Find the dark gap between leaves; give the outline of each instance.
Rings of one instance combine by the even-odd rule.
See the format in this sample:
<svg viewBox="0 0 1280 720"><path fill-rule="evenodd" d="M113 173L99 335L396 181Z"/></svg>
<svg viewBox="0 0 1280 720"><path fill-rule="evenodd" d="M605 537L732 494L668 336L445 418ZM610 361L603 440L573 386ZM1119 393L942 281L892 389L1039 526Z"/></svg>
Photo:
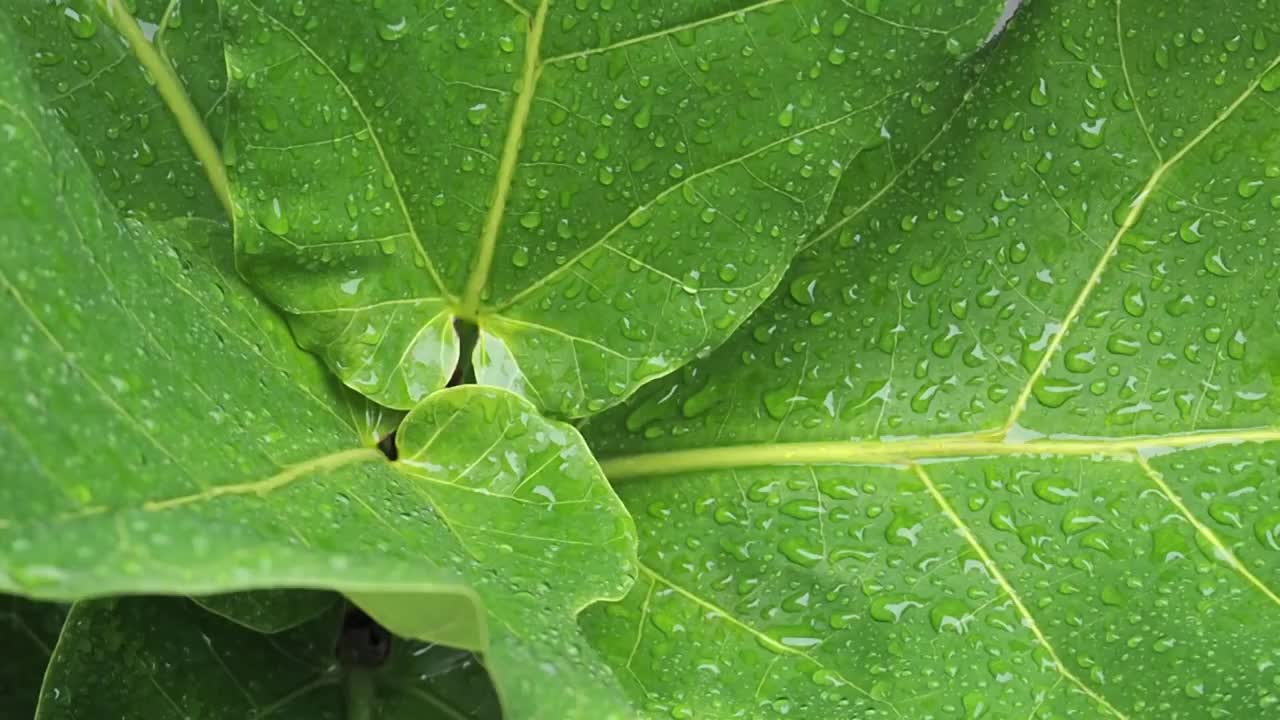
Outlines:
<svg viewBox="0 0 1280 720"><path fill-rule="evenodd" d="M343 666L351 668L378 668L390 658L393 637L390 632L357 607L350 605L345 616L335 651L336 657Z"/></svg>
<svg viewBox="0 0 1280 720"><path fill-rule="evenodd" d="M396 444L396 437L397 431L394 430L378 441L377 447L389 461L396 461L398 458L398 450Z"/></svg>
<svg viewBox="0 0 1280 720"><path fill-rule="evenodd" d="M460 340L459 361L446 387L453 387L475 383L471 362L472 353L478 338L478 327L473 323L457 318L453 323ZM398 450L396 444L396 431L392 431L378 442L377 447L389 461L394 461L398 460Z"/></svg>
<svg viewBox="0 0 1280 720"><path fill-rule="evenodd" d="M454 327L459 339L459 358L453 374L447 386L452 387L468 384L474 384L475 380L472 365L472 355L478 339L479 330L477 324L456 318L454 322Z"/></svg>

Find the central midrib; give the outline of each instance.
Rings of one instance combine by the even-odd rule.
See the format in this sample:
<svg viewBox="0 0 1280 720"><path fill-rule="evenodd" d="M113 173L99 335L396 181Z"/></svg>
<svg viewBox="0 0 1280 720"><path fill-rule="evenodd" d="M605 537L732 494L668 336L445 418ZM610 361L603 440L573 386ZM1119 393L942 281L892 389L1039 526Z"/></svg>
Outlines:
<svg viewBox="0 0 1280 720"><path fill-rule="evenodd" d="M206 177L229 222L234 222L235 213L230 194L230 186L225 164L217 145L171 64L144 34L138 22L121 3L98 0L99 9L110 21L124 39L139 64L148 72L162 101L169 109ZM161 32L166 26L162 20Z"/></svg>
<svg viewBox="0 0 1280 720"><path fill-rule="evenodd" d="M533 103L540 66L540 48L549 9L549 0L541 0L531 25L529 32L519 90L510 121L495 182L494 199L488 210L479 241L476 258L460 303L455 312L458 317L475 323L479 314L482 294L487 284L496 249L496 245L513 182L525 129Z"/></svg>
<svg viewBox="0 0 1280 720"><path fill-rule="evenodd" d="M814 464L903 464L921 460L957 460L996 456L1093 456L1134 459L1143 455L1184 449L1251 442L1280 442L1280 428L1265 427L1232 431L1198 432L1128 438L1047 438L1017 443L1000 434L982 432L931 438L871 441L826 441L748 444L674 450L603 458L598 462L611 483L636 478L721 469Z"/></svg>

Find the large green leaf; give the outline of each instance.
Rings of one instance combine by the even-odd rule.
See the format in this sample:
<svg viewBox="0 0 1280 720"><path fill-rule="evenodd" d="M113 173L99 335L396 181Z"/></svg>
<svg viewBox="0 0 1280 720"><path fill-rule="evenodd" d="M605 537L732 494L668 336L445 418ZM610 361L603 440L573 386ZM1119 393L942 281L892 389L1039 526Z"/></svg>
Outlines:
<svg viewBox="0 0 1280 720"><path fill-rule="evenodd" d="M17 43L29 53L31 71L43 93L46 106L54 110L84 155L91 158L101 186L121 212L153 218L198 217L219 221L223 212L169 109L160 101L153 80L144 72L127 42L111 29L108 16L98 13L92 1L84 0L60 5L34 0L16 5ZM173 63L203 120L216 130L225 114L225 77L216 4L211 0L188 0L184 3L144 0L134 9L139 23L156 48L154 56ZM322 594L274 592L242 597L234 594L199 599L207 606L263 630L284 628L322 611L332 600ZM390 431L401 416L352 397L347 402L353 425L371 443ZM298 382L316 382L325 395L331 382L322 372L298 377Z"/></svg>
<svg viewBox="0 0 1280 720"><path fill-rule="evenodd" d="M857 154L885 141L880 130L894 100L981 44L1004 4L995 0L952 0L914 4L820 0L703 0L674 3L435 1L388 0L369 8L288 0L236 0L225 3L232 115L229 139L240 267L255 286L287 312L301 343L319 353L346 384L390 407L407 408L450 378L461 353L455 318L479 325L472 366L479 382L518 390L555 415L584 416L620 401L646 380L667 373L723 341L774 288L800 240L826 212L835 186Z"/></svg>
<svg viewBox="0 0 1280 720"><path fill-rule="evenodd" d="M11 596L0 596L0 633L3 637L3 653L0 657L0 718L7 720L27 720L34 715L42 681L66 613L65 607L57 604L38 603Z"/></svg>
<svg viewBox="0 0 1280 720"><path fill-rule="evenodd" d="M497 719L496 701L482 668L458 653L396 639L387 647L371 648L381 653L370 666L343 660L343 615L340 607L286 633L261 635L218 618L181 599L133 598L83 602L74 606L50 667L37 720L120 718L269 718L419 720Z"/></svg>
<svg viewBox="0 0 1280 720"><path fill-rule="evenodd" d="M324 369L292 344L287 328L228 269L229 238L217 224L202 219L124 220L52 111L44 109L6 34L0 49L0 132L6 143L0 181L0 342L8 358L0 388L0 591L56 600L141 592L199 594L268 587L337 589L354 596L384 623L404 634L482 650L513 717L596 717L624 712L610 676L578 634L572 619L589 602L622 594L632 580L635 536L631 523L573 428L538 418L532 405L503 390L471 387L437 394L417 407L400 429L400 461L391 465L370 444L369 423L354 415L349 393L329 380Z"/></svg>
<svg viewBox="0 0 1280 720"><path fill-rule="evenodd" d="M112 29L111 16L98 12L89 0L54 5L40 0L25 0L15 6L18 45L32 58L29 66L48 107L54 110L84 156L92 159L92 168L108 198L125 214L156 219L196 217L222 223L224 215L199 163L193 157L172 112L160 100L155 83L124 38ZM152 42L142 46L152 61L170 63L181 81L180 93L190 97L202 120L218 136L225 117L225 76L218 10L215 0L141 0L134 11L142 34L133 38ZM243 597L234 594L198 599L203 605L261 630L278 630L314 616L332 603L332 595L278 591ZM388 434L402 417L350 393L342 398L353 426L369 444ZM297 382L311 385L320 395L331 395L332 379L315 369L292 376ZM218 272L234 275L227 261ZM227 255L225 246L214 251Z"/></svg>
<svg viewBox="0 0 1280 720"><path fill-rule="evenodd" d="M763 311L713 356L640 393L628 406L590 422L585 431L641 528L642 579L625 602L588 616L590 634L645 703L679 717L1087 717L1160 718L1273 717L1280 702L1280 471L1280 330L1275 309L1280 293L1280 20L1270 3L1182 3L1076 0L1025 6L952 123L940 132L925 125L895 133L923 153L885 157L880 176L850 172L835 205L847 210L826 224Z"/></svg>

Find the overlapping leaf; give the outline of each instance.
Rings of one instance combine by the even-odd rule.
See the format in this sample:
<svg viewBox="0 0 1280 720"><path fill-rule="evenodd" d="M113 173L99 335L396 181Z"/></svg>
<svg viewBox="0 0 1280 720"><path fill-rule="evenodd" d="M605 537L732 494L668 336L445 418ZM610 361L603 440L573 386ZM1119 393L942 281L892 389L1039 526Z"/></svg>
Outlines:
<svg viewBox="0 0 1280 720"><path fill-rule="evenodd" d="M228 269L229 238L218 224L200 218L124 219L61 126L58 112L45 109L8 40L0 53L0 123L5 141L0 220L0 342L9 357L0 398L0 453L6 463L0 488L0 591L57 599L141 592L196 594L265 587L333 588L354 595L386 624L405 634L482 650L515 717L597 717L622 711L608 673L579 638L572 619L585 604L621 593L630 584L635 531L574 430L539 418L530 404L503 390L471 387L434 395L405 420L400 438L401 461L391 466L370 444L369 423L313 359L293 345L287 329Z"/></svg>
<svg viewBox="0 0 1280 720"><path fill-rule="evenodd" d="M480 326L472 364L479 382L518 390L555 415L584 416L620 401L646 380L667 373L720 343L773 289L801 239L827 211L832 191L858 153L883 142L881 127L893 100L981 44L1004 4L993 0L966 0L914 5L827 0L652 3L386 1L365 12L341 4L239 0L226 3L233 116L229 138L240 267L257 287L289 314L294 331L350 386L388 406L407 408L451 377L460 353L455 318Z"/></svg>
<svg viewBox="0 0 1280 720"><path fill-rule="evenodd" d="M1280 28L1273 8L1261 5L1078 0L1026 6L949 127L901 129L923 153L886 156L880 176L850 172L829 221L761 312L710 358L640 393L628 406L590 422L586 432L623 497L641 528L642 578L627 601L589 616L589 631L640 700L679 717L1265 717L1275 713L1280 646L1272 629L1280 618L1280 441L1276 302L1280 292Z"/></svg>
<svg viewBox="0 0 1280 720"><path fill-rule="evenodd" d="M11 596L0 596L0 631L5 638L4 653L0 660L0 718L29 718L34 715L42 681L66 613L65 607L54 604L38 603Z"/></svg>
<svg viewBox="0 0 1280 720"><path fill-rule="evenodd" d="M74 607L50 668L38 720L111 717L184 718L294 717L338 720L360 716L395 719L449 720L498 718L498 707L481 667L461 653L400 641L376 649L381 654L369 665L340 661L334 650L343 646L341 607L280 635L260 635L206 613L186 600L166 598L135 598L82 602Z"/></svg>

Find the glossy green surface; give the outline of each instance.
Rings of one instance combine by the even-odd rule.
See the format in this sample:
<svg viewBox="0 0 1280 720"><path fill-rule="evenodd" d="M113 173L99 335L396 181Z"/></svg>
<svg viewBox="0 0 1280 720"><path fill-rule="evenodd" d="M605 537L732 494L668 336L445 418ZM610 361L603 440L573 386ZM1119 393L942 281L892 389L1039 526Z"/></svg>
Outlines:
<svg viewBox="0 0 1280 720"><path fill-rule="evenodd" d="M932 102L944 109L971 84L973 94L946 129L925 122L893 132L909 149L875 172L851 173L837 196L838 218L826 223L765 307L715 354L642 391L624 407L589 421L583 430L640 526L642 575L628 600L584 617L585 626L641 704L674 717L1271 718L1280 704L1280 545L1276 301L1280 294L1280 26L1273 3L1030 2L990 54L978 80L942 88Z"/></svg>
<svg viewBox="0 0 1280 720"><path fill-rule="evenodd" d="M206 610L222 616L250 629L264 633L275 633L297 626L329 610L336 604L341 602L341 595L327 591L266 589L249 592L221 593L190 598Z"/></svg>
<svg viewBox="0 0 1280 720"><path fill-rule="evenodd" d="M3 645L4 651L0 658L0 717L4 720L28 720L34 715L44 674L66 614L66 607L55 604L38 603L11 596L0 596L0 633L4 638Z"/></svg>
<svg viewBox="0 0 1280 720"><path fill-rule="evenodd" d="M28 66L40 89L45 105L53 110L91 166L104 192L122 214L159 219L198 217L222 225L224 216L199 165L194 161L170 110L159 99L153 83L105 16L89 2L79 1L56 5L36 0L24 0L15 6L14 27L18 47L28 52ZM172 64L205 123L219 137L225 125L225 76L218 11L214 0L142 0L132 9L145 33L155 44L156 54ZM322 610L326 601L316 596L300 616L298 599L281 592L272 597L259 592L249 599L229 595L199 602L258 629L278 629L299 622ZM404 416L347 393L338 393L354 428L368 445L387 435ZM202 224L209 234L222 238L212 246L219 257L218 275L234 275L225 229ZM327 374L313 370L291 376L325 397L334 394ZM261 302L246 295L243 300L257 306Z"/></svg>
<svg viewBox="0 0 1280 720"><path fill-rule="evenodd" d="M28 69L40 87L44 105L55 113L93 168L107 200L126 213L145 215L158 219L191 216L222 221L225 216L207 180L170 112L126 45L91 0L50 3L43 0L16 0L5 8L22 65ZM190 94L207 114L206 119L215 129L223 114L213 107L218 91L214 78L223 74L220 48L208 47L188 52L179 32L155 29L171 24L162 20L167 3L157 0L144 0L138 9L138 18L151 26L156 43L179 65L180 73L190 81ZM209 14L216 20L216 8L211 0L182 0L182 16L191 15L190 28L211 29ZM203 37L217 37L216 32L206 32Z"/></svg>
<svg viewBox="0 0 1280 720"><path fill-rule="evenodd" d="M334 654L341 637L342 608L281 634L261 635L213 616L185 600L170 598L132 598L82 602L74 607L50 669L37 720L136 718L159 720L193 718L305 718L317 720L352 720L360 717L387 720L482 720L498 718L496 699L482 668L464 655L393 638L389 657L377 667L353 669ZM110 665L116 672L101 672Z"/></svg>
<svg viewBox="0 0 1280 720"><path fill-rule="evenodd" d="M478 382L515 389L554 415L581 417L619 402L645 381L670 372L723 341L773 289L801 240L827 212L833 189L858 154L885 142L880 131L893 102L979 46L1000 11L996 0L961 0L912 6L831 0L652 3L539 2L384 2L365 12L333 3L241 0L225 4L232 118L226 147L237 211L239 266L254 285L286 312L303 345L316 351L345 383L386 406L406 408L447 381L458 361L457 317L481 328L473 362Z"/></svg>
<svg viewBox="0 0 1280 720"><path fill-rule="evenodd" d="M578 610L596 599L619 596L632 580L635 530L574 430L538 417L530 404L503 390L473 387L441 393L419 406L400 429L401 462L391 465L369 446L381 422L293 343L283 322L229 270L229 239L221 226L203 219L122 219L96 173L63 130L58 114L42 110L38 91L6 41L0 54L0 121L6 143L0 185L0 343L8 357L0 401L0 454L6 462L0 487L0 591L61 600L130 592L201 594L258 588L326 588L353 594L386 624L418 636L483 650L515 717L599 716L622 706L611 681L572 625ZM432 446L437 430L449 444Z"/></svg>

